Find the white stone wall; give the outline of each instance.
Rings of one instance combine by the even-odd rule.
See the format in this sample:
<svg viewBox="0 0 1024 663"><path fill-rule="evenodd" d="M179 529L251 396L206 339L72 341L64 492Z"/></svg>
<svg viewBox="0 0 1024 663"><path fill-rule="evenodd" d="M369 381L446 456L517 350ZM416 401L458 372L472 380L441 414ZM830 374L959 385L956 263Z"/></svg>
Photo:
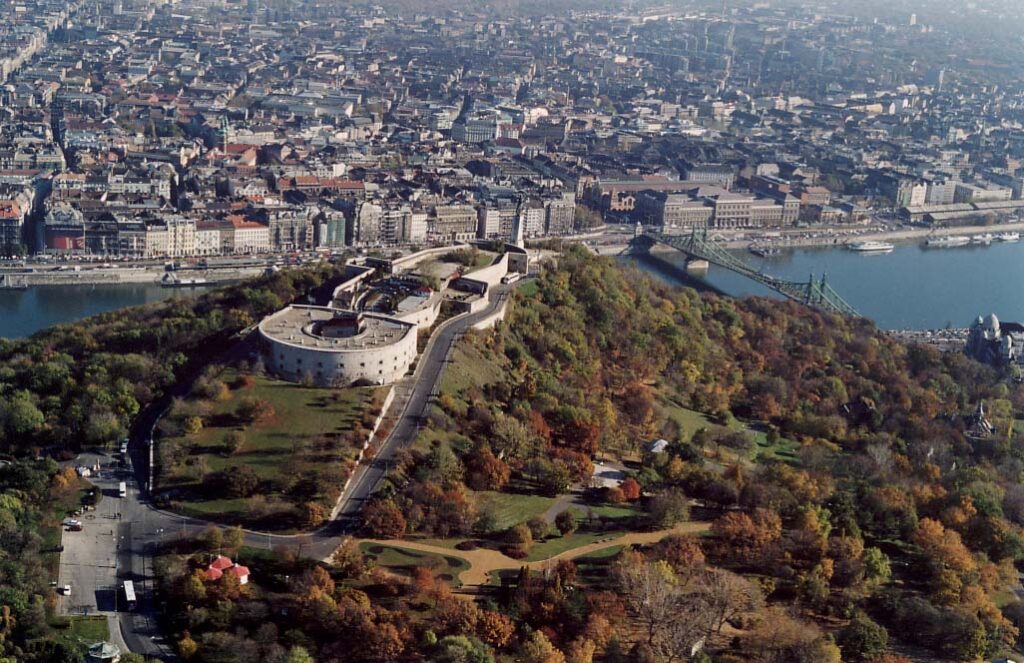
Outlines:
<svg viewBox="0 0 1024 663"><path fill-rule="evenodd" d="M439 316L443 300L443 296L441 292L433 292L424 305L414 310L402 313L398 313L391 315L396 319L415 325L420 329L426 330L433 326Z"/></svg>
<svg viewBox="0 0 1024 663"><path fill-rule="evenodd" d="M337 350L325 348L300 347L274 339L263 333L262 324L260 332L264 342L264 356L267 367L273 374L290 381L303 382L308 375L318 386L347 386L361 380L377 384L390 384L403 378L417 357L417 330L412 326L397 342L389 345L367 349Z"/></svg>

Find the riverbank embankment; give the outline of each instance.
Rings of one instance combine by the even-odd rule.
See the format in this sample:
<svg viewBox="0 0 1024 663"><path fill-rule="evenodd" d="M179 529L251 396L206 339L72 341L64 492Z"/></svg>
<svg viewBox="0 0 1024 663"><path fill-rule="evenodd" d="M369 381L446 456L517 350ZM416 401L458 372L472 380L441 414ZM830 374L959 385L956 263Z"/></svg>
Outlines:
<svg viewBox="0 0 1024 663"><path fill-rule="evenodd" d="M238 281L256 276L263 272L263 268L237 268L198 270L191 270L186 274L171 272L158 268L132 267L116 267L112 268L95 268L32 270L10 270L2 272L7 282L29 286L68 285L137 284L160 284L172 274L183 279L196 279L208 284L214 284Z"/></svg>
<svg viewBox="0 0 1024 663"><path fill-rule="evenodd" d="M930 238L957 235L967 236L1011 232L1024 232L1024 221L992 225L982 225L929 228L908 228L882 229L875 227L844 226L810 229L806 228L798 229L750 231L708 231L722 240L726 247L732 249L743 249L753 244L778 248L806 248L839 246L856 241L922 242Z"/></svg>

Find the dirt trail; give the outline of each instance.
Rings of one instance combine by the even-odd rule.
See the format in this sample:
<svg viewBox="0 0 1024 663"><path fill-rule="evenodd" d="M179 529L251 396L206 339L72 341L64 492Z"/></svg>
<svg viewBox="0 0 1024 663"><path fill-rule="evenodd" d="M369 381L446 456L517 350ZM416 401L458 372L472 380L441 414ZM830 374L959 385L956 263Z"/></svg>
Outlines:
<svg viewBox="0 0 1024 663"><path fill-rule="evenodd" d="M670 529L651 532L636 532L570 549L547 559L528 562L514 559L499 551L483 548L467 551L457 550L401 539L362 539L357 542L389 546L431 553L464 560L470 564L470 568L461 572L458 577L465 589L473 589L488 583L491 573L502 570L515 569L525 566L531 569L539 569L553 561L576 559L610 547L654 543L672 534L698 534L710 529L710 522L687 522Z"/></svg>

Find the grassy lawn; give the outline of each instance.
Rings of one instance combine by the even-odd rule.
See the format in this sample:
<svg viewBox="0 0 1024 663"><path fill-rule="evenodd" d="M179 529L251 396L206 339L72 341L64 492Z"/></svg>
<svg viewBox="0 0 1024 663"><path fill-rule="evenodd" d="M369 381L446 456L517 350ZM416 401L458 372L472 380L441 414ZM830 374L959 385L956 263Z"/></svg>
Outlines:
<svg viewBox="0 0 1024 663"><path fill-rule="evenodd" d="M767 440L767 436L763 433L755 433L757 440L757 445L756 460L773 460L793 464L799 463L799 459L797 455L800 445L798 442L784 438L779 439L776 444L770 445Z"/></svg>
<svg viewBox="0 0 1024 663"><path fill-rule="evenodd" d="M739 421L732 421L730 427L737 430L745 429L754 437L756 444L753 460L758 461L778 461L793 464L800 462L796 454L800 447L798 442L783 438L773 445L768 443L767 434L763 431L753 429ZM662 404L668 416L678 424L684 439L691 439L694 433L702 428L710 428L716 425L707 415L690 409L685 408L672 401L664 401Z"/></svg>
<svg viewBox="0 0 1024 663"><path fill-rule="evenodd" d="M51 618L50 626L54 628L61 638L71 643L83 643L87 645L102 641L109 641L110 637L107 617L100 615L92 615L90 616L63 616Z"/></svg>
<svg viewBox="0 0 1024 663"><path fill-rule="evenodd" d="M591 581L606 576L609 566L623 549L627 547L623 545L614 545L593 552L574 561L581 576Z"/></svg>
<svg viewBox="0 0 1024 663"><path fill-rule="evenodd" d="M251 385L241 381L235 370L225 370L219 378L231 388L220 400L191 399L182 406L181 415L200 412L204 427L190 435L179 430L160 441L158 490L182 513L229 523L275 525L280 529L293 527L286 515L304 501L317 501L329 511L338 491L353 467L386 392L382 387L335 389L309 387L253 375ZM250 467L262 482L255 498L231 498L204 492L203 479L211 474L237 466ZM239 404L254 398L271 406L272 414L257 422L245 423L235 414ZM284 493L299 481L315 483L315 494L298 498ZM232 430L243 434L243 443L233 454L225 445L225 439Z"/></svg>
<svg viewBox="0 0 1024 663"><path fill-rule="evenodd" d="M445 556L392 546L388 546L364 542L360 544L359 549L368 560L379 566L385 567L399 574L410 576L416 567L424 567L432 570L436 579L442 579L456 586L460 584L457 579L459 574L469 568L469 563L463 559L452 556Z"/></svg>
<svg viewBox="0 0 1024 663"><path fill-rule="evenodd" d="M463 340L456 346L452 354L452 361L450 369L444 370L441 381L441 391L456 396L460 395L469 388L474 387L481 388L487 385L501 380L504 376L502 364L470 343Z"/></svg>
<svg viewBox="0 0 1024 663"><path fill-rule="evenodd" d="M474 493L478 511L490 511L496 518L496 529L503 530L542 514L556 502L554 498L536 495L507 493L487 491Z"/></svg>
<svg viewBox="0 0 1024 663"><path fill-rule="evenodd" d="M580 530L566 536L557 536L536 544L530 549L526 561L538 561L550 558L561 553L607 539L613 539L625 534L627 530L590 531Z"/></svg>
<svg viewBox="0 0 1024 663"><path fill-rule="evenodd" d="M666 401L662 403L668 416L677 423L680 428L682 437L687 440L691 439L694 434L702 428L709 428L714 425L707 416L699 412L682 407L671 401Z"/></svg>
<svg viewBox="0 0 1024 663"><path fill-rule="evenodd" d="M452 432L439 430L427 427L421 430L410 447L412 450L427 453L433 446L437 442L450 446L456 434ZM435 404L432 408L437 408Z"/></svg>
<svg viewBox="0 0 1024 663"><path fill-rule="evenodd" d="M616 520L636 517L642 512L635 507L626 505L601 505L588 508L589 510L599 517L609 520ZM580 517L586 514L576 513Z"/></svg>
<svg viewBox="0 0 1024 663"><path fill-rule="evenodd" d="M467 267L467 274L491 265L499 255L497 254L484 251L479 251L474 254L474 260L472 264Z"/></svg>
<svg viewBox="0 0 1024 663"><path fill-rule="evenodd" d="M89 643L109 640L110 635L108 621L105 616L78 616L71 618L70 626L68 631L69 635Z"/></svg>
<svg viewBox="0 0 1024 663"><path fill-rule="evenodd" d="M529 281L525 281L520 284L517 289L524 297L531 298L537 296L539 291L539 287L535 279Z"/></svg>

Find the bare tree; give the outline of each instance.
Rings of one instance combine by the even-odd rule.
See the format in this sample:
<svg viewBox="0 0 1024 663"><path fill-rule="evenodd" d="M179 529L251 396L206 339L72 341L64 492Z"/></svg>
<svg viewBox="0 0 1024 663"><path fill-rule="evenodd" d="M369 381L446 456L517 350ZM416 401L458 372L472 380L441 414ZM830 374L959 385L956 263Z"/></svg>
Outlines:
<svg viewBox="0 0 1024 663"><path fill-rule="evenodd" d="M763 607L764 598L758 586L739 575L722 569L708 568L696 582L695 592L700 594L709 614L711 626L715 632L719 632L727 622L745 613L753 612Z"/></svg>
<svg viewBox="0 0 1024 663"><path fill-rule="evenodd" d="M619 564L618 571L619 584L626 598L631 612L647 635L647 645L665 661L671 662L684 659L711 630L714 623L705 592L700 585L681 581L665 561L649 562L640 557L635 558L628 556Z"/></svg>

